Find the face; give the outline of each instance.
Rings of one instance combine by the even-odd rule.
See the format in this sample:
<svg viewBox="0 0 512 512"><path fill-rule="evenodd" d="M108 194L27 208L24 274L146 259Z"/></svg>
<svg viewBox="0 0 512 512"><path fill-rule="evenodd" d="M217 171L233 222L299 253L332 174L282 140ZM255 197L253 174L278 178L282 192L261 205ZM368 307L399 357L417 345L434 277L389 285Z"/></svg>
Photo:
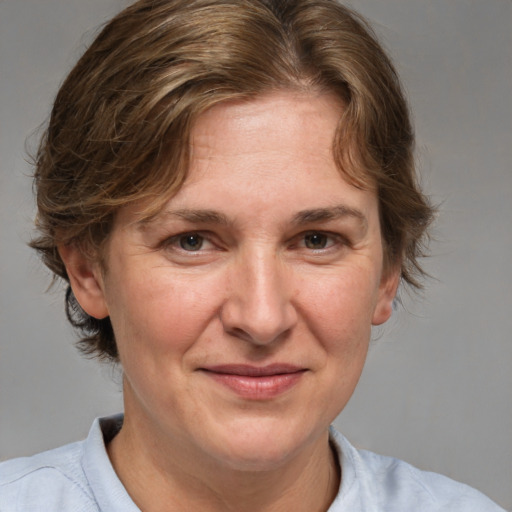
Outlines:
<svg viewBox="0 0 512 512"><path fill-rule="evenodd" d="M360 376L367 351L371 326L388 319L397 281L396 272L383 272L383 254L376 192L356 189L343 179L332 157L332 140L343 107L332 96L280 92L246 102L220 104L203 114L192 131L190 172L185 184L157 217L141 223L135 207L125 208L117 217L108 246L106 272L92 271L98 290L88 292L73 278L76 295L90 315L111 317L125 376L126 424L150 434L150 438L177 444L189 453L238 468L264 468L281 463L325 440L328 426L347 403Z"/></svg>

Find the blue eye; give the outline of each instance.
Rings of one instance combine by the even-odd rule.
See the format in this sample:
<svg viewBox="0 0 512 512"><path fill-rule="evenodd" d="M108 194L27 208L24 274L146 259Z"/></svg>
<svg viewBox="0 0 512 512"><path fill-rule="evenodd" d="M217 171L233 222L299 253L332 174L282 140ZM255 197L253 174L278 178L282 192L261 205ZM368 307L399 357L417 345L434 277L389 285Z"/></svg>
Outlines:
<svg viewBox="0 0 512 512"><path fill-rule="evenodd" d="M305 246L309 249L323 249L327 247L329 241L329 237L325 234L321 233L310 233L304 236L304 240Z"/></svg>
<svg viewBox="0 0 512 512"><path fill-rule="evenodd" d="M194 234L188 234L184 235L179 238L179 244L182 249L186 251L197 251L201 249L203 245L204 239L201 235L193 233Z"/></svg>

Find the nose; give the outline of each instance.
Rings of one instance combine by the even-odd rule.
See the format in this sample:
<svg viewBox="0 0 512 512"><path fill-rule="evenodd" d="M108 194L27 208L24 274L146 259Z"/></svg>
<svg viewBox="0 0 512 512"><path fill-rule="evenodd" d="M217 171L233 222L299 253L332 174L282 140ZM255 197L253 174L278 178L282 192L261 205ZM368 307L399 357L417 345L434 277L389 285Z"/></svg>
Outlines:
<svg viewBox="0 0 512 512"><path fill-rule="evenodd" d="M260 254L240 255L231 272L228 296L222 307L221 314L221 320L225 331L234 336L256 345L265 346L284 338L291 331L297 320L297 312L291 299L292 279L284 263L279 260L275 253L264 253L260 250Z"/></svg>

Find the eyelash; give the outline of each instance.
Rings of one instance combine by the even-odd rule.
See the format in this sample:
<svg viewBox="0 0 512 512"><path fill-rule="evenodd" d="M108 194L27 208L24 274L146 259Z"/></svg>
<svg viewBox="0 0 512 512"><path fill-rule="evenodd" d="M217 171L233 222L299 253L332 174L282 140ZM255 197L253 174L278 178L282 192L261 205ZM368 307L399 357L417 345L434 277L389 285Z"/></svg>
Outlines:
<svg viewBox="0 0 512 512"><path fill-rule="evenodd" d="M293 242L288 246L291 248L299 248L307 250L317 254L331 250L337 246L350 246L349 240L339 234L322 231L308 231L293 237ZM192 231L178 234L166 239L162 242L161 246L165 248L171 248L181 252L191 254L204 252L203 247L205 243L212 245L218 249L219 245L212 241L212 236L207 233L196 231ZM194 237L198 238L199 247L195 250L190 250L185 248L186 238L190 239ZM314 237L319 237L326 245L318 248L312 247L308 247L308 242Z"/></svg>
<svg viewBox="0 0 512 512"><path fill-rule="evenodd" d="M180 251L184 253L200 253L204 242L213 243L208 235L204 233L200 232L193 231L191 232L180 233L169 238L165 239L161 245L165 248L172 248L176 250ZM200 247L196 250L188 250L184 248L182 243L187 237L189 238L196 237L200 238Z"/></svg>
<svg viewBox="0 0 512 512"><path fill-rule="evenodd" d="M338 234L321 231L310 231L300 235L301 244L303 243L305 248L315 252L326 251L337 245L347 245L347 240ZM319 237L325 242L326 246L317 248L313 247L308 247L308 237L310 242L313 237Z"/></svg>

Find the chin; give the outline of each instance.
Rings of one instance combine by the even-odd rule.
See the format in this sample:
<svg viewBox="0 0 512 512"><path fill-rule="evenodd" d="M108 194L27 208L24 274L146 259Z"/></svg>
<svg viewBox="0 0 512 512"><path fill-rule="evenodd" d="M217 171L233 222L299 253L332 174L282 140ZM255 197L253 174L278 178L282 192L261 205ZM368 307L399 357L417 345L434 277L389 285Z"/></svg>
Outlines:
<svg viewBox="0 0 512 512"><path fill-rule="evenodd" d="M238 425L234 428L224 430L223 438L217 446L222 448L222 453L217 452L217 457L232 470L261 472L276 470L298 456L301 451L307 452L322 435L296 425L294 429L292 422L278 422L261 419L252 421L249 425ZM328 432L325 428L325 437L327 438Z"/></svg>
<svg viewBox="0 0 512 512"><path fill-rule="evenodd" d="M263 447L254 443L253 446L231 446L228 452L221 455L222 463L231 470L245 472L271 472L277 470L293 458L295 450L288 450L282 446L267 446Z"/></svg>

